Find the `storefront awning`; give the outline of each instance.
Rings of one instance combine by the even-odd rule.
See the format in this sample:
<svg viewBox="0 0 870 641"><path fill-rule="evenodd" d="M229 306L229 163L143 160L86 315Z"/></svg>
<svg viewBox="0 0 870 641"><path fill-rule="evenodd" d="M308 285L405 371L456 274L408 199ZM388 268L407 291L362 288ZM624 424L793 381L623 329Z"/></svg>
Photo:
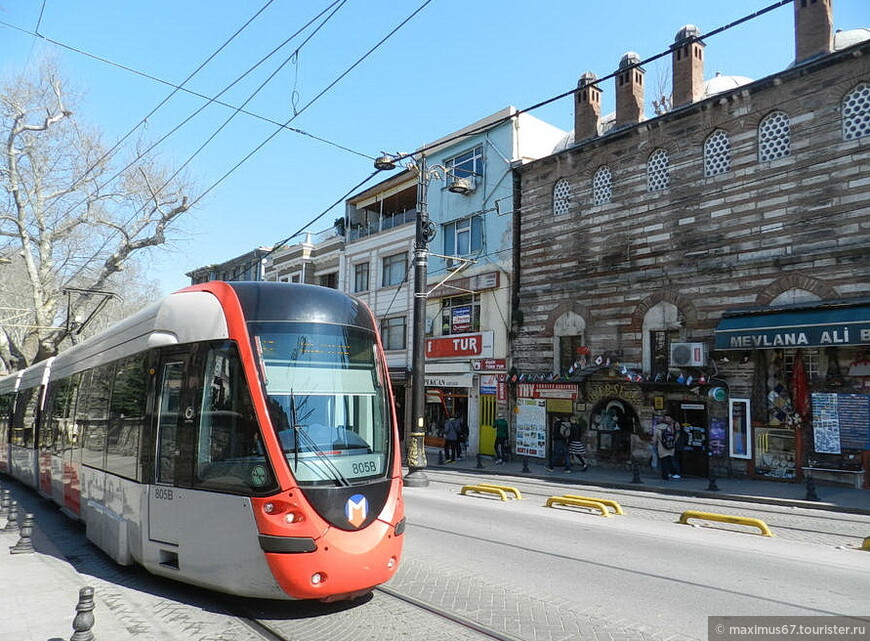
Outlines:
<svg viewBox="0 0 870 641"><path fill-rule="evenodd" d="M867 345L870 349L870 299L864 298L848 301L817 302L772 308L726 312L715 331L715 350L744 350Z"/></svg>

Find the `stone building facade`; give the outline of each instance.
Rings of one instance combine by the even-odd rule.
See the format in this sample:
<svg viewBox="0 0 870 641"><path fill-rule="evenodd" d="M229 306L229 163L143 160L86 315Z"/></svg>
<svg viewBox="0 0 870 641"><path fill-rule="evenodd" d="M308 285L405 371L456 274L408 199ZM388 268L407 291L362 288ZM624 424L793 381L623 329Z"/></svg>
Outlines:
<svg viewBox="0 0 870 641"><path fill-rule="evenodd" d="M672 48L674 78L671 110L644 120L643 71L636 53L625 54L613 79L617 113L600 117L601 92L608 88L591 73L583 74L576 93L574 138L554 154L518 167L515 226L515 306L512 348L518 430L530 440L543 435L557 414L588 424L585 440L600 461L646 462L649 436L661 415L674 415L687 429L685 472L759 476L799 480L805 475L868 486L870 459L870 235L870 33L865 29L833 33L831 0L795 0L795 62L785 70L759 80L716 77L703 82L704 41L691 24L678 31ZM812 322L818 331L810 338L800 333Z"/></svg>

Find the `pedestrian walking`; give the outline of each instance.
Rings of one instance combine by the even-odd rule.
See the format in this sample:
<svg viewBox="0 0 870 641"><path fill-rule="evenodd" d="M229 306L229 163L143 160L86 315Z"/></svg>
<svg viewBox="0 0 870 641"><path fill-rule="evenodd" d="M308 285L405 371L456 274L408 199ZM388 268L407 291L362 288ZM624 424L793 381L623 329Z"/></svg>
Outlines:
<svg viewBox="0 0 870 641"><path fill-rule="evenodd" d="M556 465L563 461L565 466L565 473L572 473L570 457L568 451L568 441L571 431L570 423L564 417L556 416L551 425L550 434L551 448L548 466L546 468L548 472L553 472Z"/></svg>
<svg viewBox="0 0 870 641"><path fill-rule="evenodd" d="M494 447L497 465L503 464L509 458L508 447L509 430L507 421L501 413L498 418L494 422L494 427L496 431L495 442Z"/></svg>
<svg viewBox="0 0 870 641"><path fill-rule="evenodd" d="M587 471L589 466L585 458L587 451L585 444L582 439L583 432L583 428L587 424L581 419L582 423L577 421L571 423L571 430L568 443L568 454L573 463L574 460L580 465L583 472Z"/></svg>
<svg viewBox="0 0 870 641"><path fill-rule="evenodd" d="M451 414L444 423L443 430L445 441L444 449L445 457L445 463L453 463L461 457L460 449L461 423L455 414Z"/></svg>
<svg viewBox="0 0 870 641"><path fill-rule="evenodd" d="M661 476L662 480L681 479L680 475L676 471L674 465L674 457L676 441L676 434L680 427L671 416L664 416L654 429L654 442L656 446Z"/></svg>

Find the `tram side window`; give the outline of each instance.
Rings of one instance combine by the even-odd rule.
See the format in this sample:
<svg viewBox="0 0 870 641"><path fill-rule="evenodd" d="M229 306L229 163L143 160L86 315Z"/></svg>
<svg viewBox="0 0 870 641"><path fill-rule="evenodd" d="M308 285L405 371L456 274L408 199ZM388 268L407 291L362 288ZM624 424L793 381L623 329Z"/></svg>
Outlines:
<svg viewBox="0 0 870 641"><path fill-rule="evenodd" d="M12 436L11 441L13 445L33 448L35 444L34 439L34 430L37 413L37 406L39 398L39 388L20 389L15 405L12 423Z"/></svg>
<svg viewBox="0 0 870 641"><path fill-rule="evenodd" d="M109 406L106 453L106 471L131 479L139 480L139 437L145 421L145 410L147 390L146 354L137 354L118 362Z"/></svg>
<svg viewBox="0 0 870 641"><path fill-rule="evenodd" d="M14 403L14 394L5 394L0 396L0 445L5 445L9 436L9 429L11 414Z"/></svg>
<svg viewBox="0 0 870 641"><path fill-rule="evenodd" d="M234 493L251 494L269 493L276 488L275 479L264 453L249 390L236 347L233 343L224 343L209 350L206 366L198 437L196 479L198 487Z"/></svg>
<svg viewBox="0 0 870 641"><path fill-rule="evenodd" d="M77 420L80 416L83 432L82 441L82 464L102 469L104 464L104 457L106 441L108 403L112 377L114 368L109 364L92 369L84 376L87 380L86 391L81 402L81 406L77 411Z"/></svg>
<svg viewBox="0 0 870 641"><path fill-rule="evenodd" d="M74 420L75 409L82 374L75 374L58 382L52 386L48 404L49 411L48 422L50 429L45 432L53 438L50 444L44 442L43 447L49 446L54 454L60 454L77 444L78 428Z"/></svg>

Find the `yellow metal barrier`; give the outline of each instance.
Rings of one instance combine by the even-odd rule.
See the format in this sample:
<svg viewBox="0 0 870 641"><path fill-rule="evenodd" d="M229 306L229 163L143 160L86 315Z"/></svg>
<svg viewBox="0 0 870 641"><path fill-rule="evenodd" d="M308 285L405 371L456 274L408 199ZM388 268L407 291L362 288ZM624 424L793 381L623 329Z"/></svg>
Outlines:
<svg viewBox="0 0 870 641"><path fill-rule="evenodd" d="M863 543L860 549L866 551L870 551L870 537L868 537L863 540Z"/></svg>
<svg viewBox="0 0 870 641"><path fill-rule="evenodd" d="M581 498L574 498L566 496L551 496L546 501L546 507L551 507L554 505L565 505L583 507L599 510L604 517L610 517L611 515L605 505L599 501Z"/></svg>
<svg viewBox="0 0 870 641"><path fill-rule="evenodd" d="M698 519L745 525L759 528L763 536L772 537L773 534L767 525L759 519L747 517L734 516L696 511L684 511L680 517L679 524L688 524L688 520L693 518Z"/></svg>
<svg viewBox="0 0 870 641"><path fill-rule="evenodd" d="M581 499L595 501L609 507L618 515L623 515L624 513L620 505L617 501L613 500L569 494L564 496L567 498Z"/></svg>
<svg viewBox="0 0 870 641"><path fill-rule="evenodd" d="M513 494L516 499L520 499L522 498L519 490L513 487L509 486L498 485L489 483L479 483L478 486L483 487L497 488L503 490L504 492Z"/></svg>
<svg viewBox="0 0 870 641"><path fill-rule="evenodd" d="M462 487L461 491L461 495L465 495L469 492L493 494L499 495L501 500L505 501L509 500L505 491L501 488L483 485L467 485Z"/></svg>

